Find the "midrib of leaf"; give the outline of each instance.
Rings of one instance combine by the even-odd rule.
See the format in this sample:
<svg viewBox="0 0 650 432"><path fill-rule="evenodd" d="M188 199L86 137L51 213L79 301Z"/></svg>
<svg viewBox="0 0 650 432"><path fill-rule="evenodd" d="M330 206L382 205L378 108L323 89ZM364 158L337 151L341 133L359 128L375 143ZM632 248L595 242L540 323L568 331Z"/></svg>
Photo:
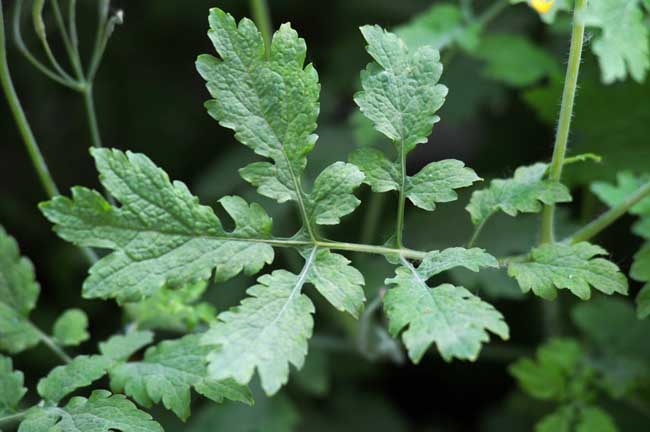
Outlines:
<svg viewBox="0 0 650 432"><path fill-rule="evenodd" d="M254 113L258 118L262 119L272 132L274 137L280 145L280 151L284 158L291 176L294 188L298 201L299 210L303 224L307 229L310 237L315 242L316 237L310 222L304 202L303 191L301 184L301 180L296 176L285 149L284 144L286 137L286 130L285 133L284 139L280 139L277 132L270 124L268 120L263 114L253 107L249 107L245 102L240 100L245 107L246 105L250 113ZM242 61L237 50L233 50L244 70L250 83L254 82L251 75L248 65ZM250 85L259 101L261 98L257 91L257 89L254 85Z"/></svg>
<svg viewBox="0 0 650 432"><path fill-rule="evenodd" d="M431 299L431 300L439 311L443 310L437 302L435 298L429 291L432 288L428 286L425 280L422 279L420 275L410 262L403 257L400 258L404 266L411 271L422 290L424 295ZM445 313L441 313L444 322L447 329L451 329L452 327L446 314ZM448 332L453 335L456 340L458 340L454 331L449 330Z"/></svg>
<svg viewBox="0 0 650 432"><path fill-rule="evenodd" d="M300 293L306 281L308 273L314 261L318 247L314 247L306 260L304 265L292 290L286 301L276 316L263 331L259 332L255 339L248 345L251 348L255 347L257 342L263 335L266 331L267 328L272 327L278 322L285 312L290 303L292 302L296 295Z"/></svg>

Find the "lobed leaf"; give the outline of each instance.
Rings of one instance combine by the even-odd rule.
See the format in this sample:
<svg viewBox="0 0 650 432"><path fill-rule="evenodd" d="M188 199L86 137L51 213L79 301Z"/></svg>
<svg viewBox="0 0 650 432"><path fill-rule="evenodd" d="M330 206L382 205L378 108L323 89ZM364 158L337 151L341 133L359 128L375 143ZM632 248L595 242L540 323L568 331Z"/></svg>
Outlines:
<svg viewBox="0 0 650 432"><path fill-rule="evenodd" d="M22 372L14 370L11 358L0 356L0 418L14 413L19 403L27 391L24 385L24 378Z"/></svg>
<svg viewBox="0 0 650 432"><path fill-rule="evenodd" d="M543 162L531 166L521 167L516 170L512 179L496 179L491 181L490 186L486 189L474 192L466 209L470 213L473 224L478 225L483 223L493 214L498 211L502 211L511 216L516 216L519 212L534 213L540 212L543 208L542 204L551 204L571 201L571 196L567 188L560 183L544 179L547 167Z"/></svg>
<svg viewBox="0 0 650 432"><path fill-rule="evenodd" d="M263 388L268 395L276 393L282 385L287 382L289 373L289 363L301 369L307 352L307 341L312 335L314 306L309 298L301 293L316 257L316 248L310 254L301 273L298 275L282 270L275 271L271 274L262 276L258 279L259 284L247 289L248 296L238 306L218 315L217 321L205 335L202 340L204 344L215 346L208 356L208 371L211 378L218 381L232 378L241 384L247 384L257 367Z"/></svg>
<svg viewBox="0 0 650 432"><path fill-rule="evenodd" d="M92 392L90 398L74 397L63 407L38 407L31 410L28 416L20 425L19 432L38 432L49 431L72 432L163 432L162 427L152 419L150 415L137 409L135 405L122 395L113 395L109 392L104 390L97 390Z"/></svg>
<svg viewBox="0 0 650 432"><path fill-rule="evenodd" d="M205 359L211 348L200 344L201 335L189 335L180 339L165 341L156 346L149 348L141 361L124 363L118 365L110 369L111 389L115 392L122 392L147 408L161 401L181 419L186 420L190 414L190 388L215 401L221 402L225 399L235 400L252 404L252 396L247 388L236 383L232 380L214 381L207 378Z"/></svg>
<svg viewBox="0 0 650 432"><path fill-rule="evenodd" d="M402 260L402 266L397 269L395 277L385 282L396 286L388 291L384 299L384 307L389 320L389 331L395 336L408 326L402 337L408 349L410 358L415 362L419 362L430 345L435 342L442 357L449 362L453 358L476 360L482 343L489 341L488 330L507 340L509 336L509 330L500 313L490 305L468 291L464 288L446 284L431 289L425 281L434 275L457 266L462 266L477 272L480 266L498 267L495 259L480 249L469 249L454 248L440 252L434 252L427 255L420 266L416 270L407 260Z"/></svg>
<svg viewBox="0 0 650 432"><path fill-rule="evenodd" d="M122 207L113 207L97 192L84 188L72 188L72 198L58 197L41 205L41 209L47 218L55 224L55 230L61 237L78 245L112 249L112 253L103 258L90 269L90 275L84 282L83 295L88 298L115 298L120 302L138 301L153 294L164 285L178 286L209 278L212 270L216 268L216 279L225 280L243 271L248 274L254 274L273 259L273 248L260 240L270 238L272 221L260 206L247 203L239 197L224 197L219 201L236 223L233 232L226 232L211 208L201 205L182 182L171 183L166 173L144 155L105 149L92 149L102 184L121 203Z"/></svg>
<svg viewBox="0 0 650 432"><path fill-rule="evenodd" d="M516 278L523 292L533 291L536 295L551 301L557 297L557 289L568 289L575 295L583 300L588 300L591 296L590 286L606 294L618 293L626 295L628 291L628 283L626 278L615 264L603 258L593 258L599 255L604 255L608 253L601 247L584 242L571 245L561 243L545 244L532 250L529 262L511 262L508 269L508 274Z"/></svg>
<svg viewBox="0 0 650 432"><path fill-rule="evenodd" d="M37 386L38 393L46 400L54 402L58 402L73 391L88 386L105 375L112 362L110 358L97 355L89 356L82 355L74 358L69 364L56 367L44 378L40 380Z"/></svg>

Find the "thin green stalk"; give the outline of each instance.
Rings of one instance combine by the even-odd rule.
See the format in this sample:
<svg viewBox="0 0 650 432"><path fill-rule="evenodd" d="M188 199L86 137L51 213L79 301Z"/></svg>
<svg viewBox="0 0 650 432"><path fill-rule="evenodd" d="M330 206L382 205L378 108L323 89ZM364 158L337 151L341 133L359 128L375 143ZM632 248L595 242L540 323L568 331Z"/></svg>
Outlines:
<svg viewBox="0 0 650 432"><path fill-rule="evenodd" d="M64 363L69 364L72 360L56 342L49 336L40 330L39 328L32 324L33 328L39 336L42 342L55 354L61 359Z"/></svg>
<svg viewBox="0 0 650 432"><path fill-rule="evenodd" d="M250 0L250 6L253 18L263 37L265 43L266 53L269 57L272 38L272 22L268 5L266 0Z"/></svg>
<svg viewBox="0 0 650 432"><path fill-rule="evenodd" d="M549 179L555 181L560 181L565 158L573 113L574 105L584 40L585 27L583 22L582 13L586 5L586 0L576 0L573 18L573 24L570 50L561 105L560 113L553 154L549 172ZM544 208L541 227L541 243L555 242L554 228L555 205L549 205Z"/></svg>
<svg viewBox="0 0 650 432"><path fill-rule="evenodd" d="M19 99L14 87L9 68L8 63L6 47L6 38L3 9L2 0L0 0L0 82L11 111L34 167L43 186L47 194L51 197L59 194L58 190L50 174L46 163L38 146Z"/></svg>
<svg viewBox="0 0 650 432"><path fill-rule="evenodd" d="M98 124L94 100L93 91L93 87L89 82L82 94L84 102L84 106L87 116L92 142L93 147L102 148L103 146Z"/></svg>
<svg viewBox="0 0 650 432"><path fill-rule="evenodd" d="M403 244L404 218L406 194L405 196L406 182L406 151L404 147L404 143L402 141L400 148L400 165L401 185L399 193L399 197L397 213L396 232L396 243L399 248L402 248Z"/></svg>
<svg viewBox="0 0 650 432"><path fill-rule="evenodd" d="M68 33L58 0L50 0L54 12L55 20L59 29L59 32L63 41L65 49L68 55L70 61L75 71L78 80L83 80L84 78L79 52L77 48L72 42Z"/></svg>
<svg viewBox="0 0 650 432"><path fill-rule="evenodd" d="M474 228L474 230L472 236L468 242L467 247L468 248L469 248L473 247L488 220L491 216L491 214L487 216Z"/></svg>
<svg viewBox="0 0 650 432"><path fill-rule="evenodd" d="M481 26L484 26L494 19L504 10L510 5L510 0L497 0L491 5L482 12L477 21Z"/></svg>
<svg viewBox="0 0 650 432"><path fill-rule="evenodd" d="M315 244L321 247L337 250L344 250L364 253L384 255L399 255L407 259L422 260L425 256L427 252L424 252L406 248L392 248L388 247L353 243L324 241L316 241Z"/></svg>
<svg viewBox="0 0 650 432"><path fill-rule="evenodd" d="M642 186L632 195L618 205L612 208L587 225L582 228L564 241L571 243L576 243L589 240L597 235L625 214L635 205L640 201L650 195L650 181Z"/></svg>

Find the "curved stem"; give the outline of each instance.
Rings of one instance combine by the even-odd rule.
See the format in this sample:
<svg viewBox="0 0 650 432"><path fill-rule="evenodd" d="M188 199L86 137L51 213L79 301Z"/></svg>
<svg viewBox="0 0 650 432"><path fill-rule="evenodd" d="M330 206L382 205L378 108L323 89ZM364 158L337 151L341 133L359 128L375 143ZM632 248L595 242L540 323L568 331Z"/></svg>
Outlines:
<svg viewBox="0 0 650 432"><path fill-rule="evenodd" d="M2 1L0 0L0 82L11 111L34 167L43 186L48 196L52 197L59 193L36 141L17 94L15 90L8 65L6 46L6 37Z"/></svg>
<svg viewBox="0 0 650 432"><path fill-rule="evenodd" d="M551 164L549 171L549 179L560 182L565 158L573 113L575 97L583 47L585 27L581 15L586 5L586 0L576 0L573 18L573 24L570 51L565 80L558 125ZM541 227L541 243L554 242L554 223L555 205L549 205L544 208Z"/></svg>
<svg viewBox="0 0 650 432"><path fill-rule="evenodd" d="M269 8L266 0L250 0L250 6L253 18L263 37L265 45L267 57L270 53L270 50L272 38L272 23Z"/></svg>
<svg viewBox="0 0 650 432"><path fill-rule="evenodd" d="M597 235L625 214L630 209L640 201L650 195L650 181L639 188L634 194L630 196L618 205L612 208L587 225L582 228L564 241L571 243L576 243L589 240Z"/></svg>
<svg viewBox="0 0 650 432"><path fill-rule="evenodd" d="M70 40L61 9L57 0L51 0L51 3L57 25L71 64L74 68L77 79L82 80L84 79L80 56L78 49Z"/></svg>

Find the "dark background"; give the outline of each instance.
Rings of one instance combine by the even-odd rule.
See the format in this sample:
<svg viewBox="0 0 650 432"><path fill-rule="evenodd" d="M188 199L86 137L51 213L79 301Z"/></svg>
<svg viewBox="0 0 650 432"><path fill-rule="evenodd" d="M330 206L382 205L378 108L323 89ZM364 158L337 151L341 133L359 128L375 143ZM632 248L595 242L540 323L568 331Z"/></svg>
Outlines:
<svg viewBox="0 0 650 432"><path fill-rule="evenodd" d="M238 18L250 15L244 1L164 0L115 1L114 7L125 10L125 24L115 31L94 88L104 145L145 153L174 179L184 180L206 205L214 205L223 194L238 193L259 201L282 219L275 221L277 233L291 233L297 226L291 212L252 194L236 170L256 158L207 115L202 104L209 97L193 63L199 53L213 52L206 36L208 8L218 6ZM299 388L290 387L287 392L303 420L301 430L410 430L526 430L537 417L527 412L539 409L515 397L516 388L505 367L514 357L506 345L496 343L479 363L455 362L447 365L433 352L417 366L395 364L385 359L373 363L355 354L334 352L330 357L330 388L328 396L304 396ZM451 157L463 160L485 178L510 176L516 166L550 158L554 130L552 122L545 122L521 97L522 91L486 79L481 72L481 63L457 59L447 68L441 81L451 87L448 99L429 143L418 147L409 160L409 169L415 171L430 161ZM358 27L373 22L391 29L432 5L429 0L365 0L307 1L271 0L274 26L289 20L308 43L308 58L320 73L322 88L319 140L310 165L310 174L336 160L344 160L357 145L350 118L355 109L351 98L358 87L360 71L369 60ZM92 352L96 343L122 327L118 309L113 303L81 300L80 289L87 267L77 250L56 237L36 206L45 197L5 103L0 103L0 222L18 241L24 254L33 259L42 288L40 306L33 318L47 329L60 310L80 306L90 315L93 338L81 351ZM591 197L585 184L596 175L611 179L617 167L628 162L633 169L650 161L641 159L650 125L647 104L648 84L620 83L606 87L600 83L592 54L587 49L584 75L592 81L578 97L577 127L571 141L577 151L594 144L606 160L598 168L570 168L568 174L578 199L562 213L568 227L603 210ZM90 141L80 96L49 81L26 63L12 46L9 55L16 86L51 171L63 194L74 184L98 187L95 170L88 152ZM463 208L470 196L465 191L457 204L442 205L433 215L410 208L406 235L411 246L426 249L465 243L471 233L471 223ZM537 299L521 299L507 287L499 287L492 294L512 329L512 344L531 351L544 336ZM563 66L568 45L567 33L551 33L527 7L521 5L509 9L490 25L489 30L515 31L546 47ZM517 224L505 217L497 218L479 245L508 253L537 238L536 217L523 218ZM624 219L600 239L625 270L640 242L628 235L629 219ZM356 331L320 303L316 333L346 337ZM53 365L46 351L36 350L20 356L19 362L32 384ZM369 299L391 270L381 262L351 256L359 267L367 270ZM219 305L230 304L242 295L248 280L211 288L207 297ZM365 205L331 234L338 239L359 240ZM80 1L82 46L89 49L94 19L92 1ZM372 238L373 243L383 242L394 223L393 197L388 193L377 233ZM292 257L282 257L275 265L292 267ZM521 418L508 412L508 406L521 406ZM170 419L168 430L184 430L180 423ZM506 417L510 422L505 429L498 425ZM370 192L365 187L361 194L367 201ZM479 11L490 3L478 1ZM32 36L26 40L37 49ZM573 300L565 298L564 308Z"/></svg>

